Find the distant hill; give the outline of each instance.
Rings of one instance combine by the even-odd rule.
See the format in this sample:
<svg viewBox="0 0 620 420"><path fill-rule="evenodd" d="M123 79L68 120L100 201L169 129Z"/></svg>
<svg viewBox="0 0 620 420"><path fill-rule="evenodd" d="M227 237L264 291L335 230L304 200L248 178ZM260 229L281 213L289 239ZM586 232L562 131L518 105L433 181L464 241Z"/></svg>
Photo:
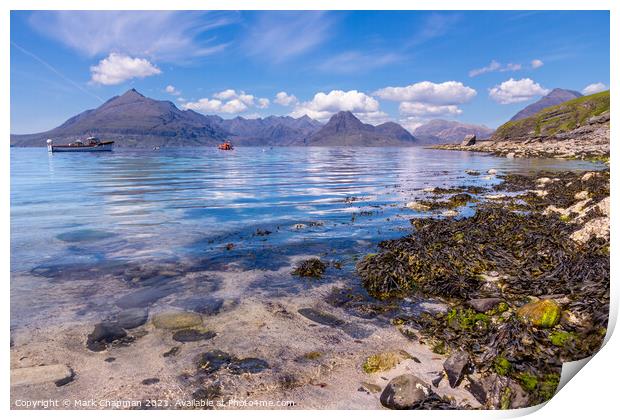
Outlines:
<svg viewBox="0 0 620 420"><path fill-rule="evenodd" d="M214 145L226 138L227 133L213 124L210 118L190 110L179 110L171 101L161 101L148 98L139 93L134 88L121 95L112 98L96 109L86 111L71 118L57 128L42 133L26 135L11 135L11 144L17 146L44 146L47 138L53 139L57 142L70 141L92 135L108 140L115 140L119 146L130 147L177 146Z"/></svg>
<svg viewBox="0 0 620 420"><path fill-rule="evenodd" d="M576 129L602 114L609 114L610 106L610 92L606 91L587 96L584 96L546 108L531 116L517 121L509 121L498 128L492 137L493 141L527 141L535 138L556 137Z"/></svg>
<svg viewBox="0 0 620 420"><path fill-rule="evenodd" d="M485 139L490 137L494 130L483 125L476 125L463 123L456 121L451 121L440 119L434 119L416 128L413 133L416 138L422 143L427 144L433 144L461 142L466 135L475 134L478 139Z"/></svg>
<svg viewBox="0 0 620 420"><path fill-rule="evenodd" d="M575 91L557 88L552 90L549 94L543 97L539 100L529 105L520 111L511 118L510 121L517 121L529 117L546 108L583 96L581 93Z"/></svg>
<svg viewBox="0 0 620 420"><path fill-rule="evenodd" d="M375 126L363 123L349 111L341 111L331 117L329 121L319 130L310 137L306 144L309 146L412 146L417 144L414 137L406 130L401 126L392 122L385 123Z"/></svg>
<svg viewBox="0 0 620 420"><path fill-rule="evenodd" d="M221 119L217 125L230 134L235 143L241 145L277 145L281 146L296 145L303 145L309 137L321 128L322 124L306 115L299 118L295 118L288 116L270 116L265 118L251 119L246 119L242 117L238 117L228 120Z"/></svg>

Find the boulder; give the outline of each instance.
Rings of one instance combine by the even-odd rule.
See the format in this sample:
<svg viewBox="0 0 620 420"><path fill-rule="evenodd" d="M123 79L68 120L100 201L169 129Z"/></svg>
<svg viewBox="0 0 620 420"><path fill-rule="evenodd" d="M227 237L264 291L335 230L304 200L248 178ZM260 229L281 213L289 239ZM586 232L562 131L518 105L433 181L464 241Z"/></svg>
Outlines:
<svg viewBox="0 0 620 420"><path fill-rule="evenodd" d="M392 409L414 409L422 403L431 395L431 390L429 385L416 376L411 374L405 374L393 378L384 389L380 397L380 402L384 407Z"/></svg>
<svg viewBox="0 0 620 420"><path fill-rule="evenodd" d="M493 309L503 301L499 298L479 298L477 299L470 299L467 303L470 307L478 312L486 312Z"/></svg>
<svg viewBox="0 0 620 420"><path fill-rule="evenodd" d="M545 299L529 303L524 305L517 310L517 315L524 321L536 327L545 328L552 328L559 322L561 315L561 307L555 302L548 299Z"/></svg>
<svg viewBox="0 0 620 420"><path fill-rule="evenodd" d="M407 209L408 208L415 211L427 211L431 209L426 205L413 201L406 204Z"/></svg>
<svg viewBox="0 0 620 420"><path fill-rule="evenodd" d="M148 310L145 308L131 308L121 311L117 316L117 324L122 328L127 329L131 329L136 328L146 323L148 319Z"/></svg>
<svg viewBox="0 0 620 420"><path fill-rule="evenodd" d="M53 382L58 386L64 385L70 382L74 379L74 372L70 367L60 364L56 364L52 365L48 365L11 369L10 374L10 382L11 386L22 386L49 383Z"/></svg>
<svg viewBox="0 0 620 420"><path fill-rule="evenodd" d="M461 143L462 146L470 146L475 145L476 141L476 135L474 134L468 134L470 135L466 135Z"/></svg>
<svg viewBox="0 0 620 420"><path fill-rule="evenodd" d="M92 351L101 351L105 350L108 344L121 339L127 336L126 331L116 323L108 322L101 322L103 323L96 324L92 333L87 336L87 347Z"/></svg>
<svg viewBox="0 0 620 420"><path fill-rule="evenodd" d="M185 329L202 326L202 318L199 313L191 312L168 312L166 313L161 313L154 316L152 322L156 328L172 330Z"/></svg>
<svg viewBox="0 0 620 420"><path fill-rule="evenodd" d="M459 384L462 379L470 360L469 354L465 352L461 351L456 351L451 354L451 356L444 362L443 366L448 378L449 382L451 388L454 388L459 385Z"/></svg>

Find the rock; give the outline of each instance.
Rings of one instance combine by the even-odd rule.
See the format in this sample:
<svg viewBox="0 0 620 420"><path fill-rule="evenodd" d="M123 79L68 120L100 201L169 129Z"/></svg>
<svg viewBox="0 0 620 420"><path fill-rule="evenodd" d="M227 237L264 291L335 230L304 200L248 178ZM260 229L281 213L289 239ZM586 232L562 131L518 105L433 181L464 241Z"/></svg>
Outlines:
<svg viewBox="0 0 620 420"><path fill-rule="evenodd" d="M446 210L442 212L442 216L447 217L455 217L459 215L459 212L455 210Z"/></svg>
<svg viewBox="0 0 620 420"><path fill-rule="evenodd" d="M298 223L298 224L293 225L293 227L295 230L299 230L304 229L308 227L307 225L302 223Z"/></svg>
<svg viewBox="0 0 620 420"><path fill-rule="evenodd" d="M183 329L175 332L172 337L174 341L181 342L193 342L205 340L210 339L216 336L216 333L211 331L201 331L194 329Z"/></svg>
<svg viewBox="0 0 620 420"><path fill-rule="evenodd" d="M92 351L96 351L96 352L105 350L108 344L121 339L127 336L126 331L117 324L110 322L101 322L103 323L96 324L92 333L87 336L87 347Z"/></svg>
<svg viewBox="0 0 620 420"><path fill-rule="evenodd" d="M478 299L472 299L466 303L469 305L469 306L478 312L486 312L493 309L503 301L499 298L480 298Z"/></svg>
<svg viewBox="0 0 620 420"><path fill-rule="evenodd" d="M469 170L465 170L465 173L472 176L476 176L480 175L480 172L475 170L471 170L467 169Z"/></svg>
<svg viewBox="0 0 620 420"><path fill-rule="evenodd" d="M526 322L530 323L534 326L542 328L552 328L559 322L561 315L561 309L559 305L553 301L548 299L545 299L529 303L524 305L517 310L517 315Z"/></svg>
<svg viewBox="0 0 620 420"><path fill-rule="evenodd" d="M484 198L489 199L495 200L498 199L503 199L507 197L505 194L492 194L484 196Z"/></svg>
<svg viewBox="0 0 620 420"><path fill-rule="evenodd" d="M493 169L489 169L487 172L487 174L492 175L493 175L497 174L497 170L492 168Z"/></svg>
<svg viewBox="0 0 620 420"><path fill-rule="evenodd" d="M345 323L344 321L330 314L311 308L302 308L298 310L298 313L310 320L316 322L320 324L329 326L334 327L342 327Z"/></svg>
<svg viewBox="0 0 620 420"><path fill-rule="evenodd" d="M415 211L426 211L430 210L430 207L426 205L413 201L406 204L407 209L408 208Z"/></svg>
<svg viewBox="0 0 620 420"><path fill-rule="evenodd" d="M152 288L151 287L143 289L127 294L116 301L116 305L122 309L135 308L142 308L147 307L158 300L172 293L174 291L170 288Z"/></svg>
<svg viewBox="0 0 620 420"><path fill-rule="evenodd" d="M585 182L590 180L592 178L597 176L599 175L595 172L587 172L582 176L581 180Z"/></svg>
<svg viewBox="0 0 620 420"><path fill-rule="evenodd" d="M174 346L168 351L164 353L163 352L163 357L169 357L174 356L179 353L180 347L176 346Z"/></svg>
<svg viewBox="0 0 620 420"><path fill-rule="evenodd" d="M245 358L243 359L233 359L231 363L228 365L228 369L232 374L239 375L245 373L258 373L266 369L269 369L269 364L265 361L261 359L255 358Z"/></svg>
<svg viewBox="0 0 620 420"><path fill-rule="evenodd" d="M574 197L577 200L584 200L588 198L589 196L589 192L584 190L575 194Z"/></svg>
<svg viewBox="0 0 620 420"><path fill-rule="evenodd" d="M143 380L140 382L144 385L152 385L160 382L160 379L158 378L148 378Z"/></svg>
<svg viewBox="0 0 620 420"><path fill-rule="evenodd" d="M131 308L121 311L117 316L117 324L122 328L127 329L131 329L136 328L146 323L148 319L148 310L145 308Z"/></svg>
<svg viewBox="0 0 620 420"><path fill-rule="evenodd" d="M173 302L172 306L183 308L185 310L199 313L205 315L209 315L209 316L218 314L223 306L224 300L220 298L210 297L205 298L192 298L180 300Z"/></svg>
<svg viewBox="0 0 620 420"><path fill-rule="evenodd" d="M429 385L416 376L411 374L405 374L393 378L384 389L380 397L380 402L384 407L392 409L414 409L422 403L431 395L431 390Z"/></svg>
<svg viewBox="0 0 620 420"><path fill-rule="evenodd" d="M449 382L451 388L455 388L459 384L462 379L470 360L469 354L465 352L461 351L454 351L448 359L444 362L443 366L448 378Z"/></svg>
<svg viewBox="0 0 620 420"><path fill-rule="evenodd" d="M113 362L117 359L114 357L109 357L103 360L106 361L104 362L111 363Z"/></svg>
<svg viewBox="0 0 620 420"><path fill-rule="evenodd" d="M71 368L62 364L56 364L52 365L48 365L11 369L10 374L10 386L23 386L49 383L53 382L58 386L62 386L74 380L75 374Z"/></svg>
<svg viewBox="0 0 620 420"><path fill-rule="evenodd" d="M506 154L506 158L510 159L514 159L515 157L515 153L513 152L508 153Z"/></svg>
<svg viewBox="0 0 620 420"><path fill-rule="evenodd" d="M527 407L529 406L529 399L527 394L515 380L493 373L482 377L478 382L470 377L470 384L466 387L472 394L485 408L502 409L513 409Z"/></svg>
<svg viewBox="0 0 620 420"><path fill-rule="evenodd" d="M540 185L543 186L547 184L552 182L552 180L550 178L546 177L540 177L542 178L538 178L536 182Z"/></svg>
<svg viewBox="0 0 620 420"><path fill-rule="evenodd" d="M156 328L172 330L181 329L186 329L194 327L202 326L202 318L199 314L192 312L169 312L167 313L161 313L153 316L152 322Z"/></svg>
<svg viewBox="0 0 620 420"><path fill-rule="evenodd" d="M225 352L218 350L214 350L202 354L198 357L197 366L198 370L209 374L218 371L220 368L228 366L233 360L233 356Z"/></svg>
<svg viewBox="0 0 620 420"><path fill-rule="evenodd" d="M610 233L610 221L609 217L601 217L590 220L585 223L583 227L577 231L571 234L571 239L577 243L584 244L590 240L590 238L594 237L603 238L608 240Z"/></svg>
<svg viewBox="0 0 620 420"><path fill-rule="evenodd" d="M361 384L361 388L365 391L369 393L378 393L382 391L382 388L378 385L372 383L366 382L362 382Z"/></svg>
<svg viewBox="0 0 620 420"><path fill-rule="evenodd" d="M423 189L423 192L431 193L435 191L436 188L434 187L427 187Z"/></svg>
<svg viewBox="0 0 620 420"><path fill-rule="evenodd" d="M461 143L461 146L471 146L476 144L476 135L474 134L468 134L470 135L466 135Z"/></svg>

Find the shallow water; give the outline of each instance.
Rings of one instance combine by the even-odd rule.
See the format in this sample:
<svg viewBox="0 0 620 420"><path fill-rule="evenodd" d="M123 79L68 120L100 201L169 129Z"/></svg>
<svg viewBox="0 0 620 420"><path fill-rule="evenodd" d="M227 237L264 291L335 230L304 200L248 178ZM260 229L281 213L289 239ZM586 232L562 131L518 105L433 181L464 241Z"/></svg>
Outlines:
<svg viewBox="0 0 620 420"><path fill-rule="evenodd" d="M294 255L320 255L343 262L345 269L335 273L339 276L351 275L355 255L373 251L380 240L404 235L408 231L409 219L420 215L404 207L408 201L425 194L422 190L430 186L492 185L501 181L464 173L469 168L484 173L494 167L499 173L573 169L584 170L596 167L592 163L551 159L508 159L471 153L410 148L272 148L240 148L228 153L209 148L150 151L120 150L108 154L73 153L49 155L45 149L11 149L11 305L13 326L27 321L34 313L53 313L54 306L81 299L80 305L104 295L91 309L97 311L105 300L101 275L132 277L136 272L144 274L144 264L165 263L168 270L142 275L139 287L156 288L155 293L199 293L217 289L216 278L208 288L191 289L184 276L191 272L259 269L275 271L289 265ZM298 293L300 284L287 275L268 275L247 285L248 289L269 293ZM68 280L80 280L68 285L60 284ZM119 297L113 288L106 293ZM173 288L166 292L159 290L164 286Z"/></svg>

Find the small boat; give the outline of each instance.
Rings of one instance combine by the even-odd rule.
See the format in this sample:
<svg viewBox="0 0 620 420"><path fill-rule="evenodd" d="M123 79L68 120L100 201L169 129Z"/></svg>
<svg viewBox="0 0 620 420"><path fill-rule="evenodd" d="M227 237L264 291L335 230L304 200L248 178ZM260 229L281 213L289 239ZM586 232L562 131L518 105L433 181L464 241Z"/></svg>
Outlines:
<svg viewBox="0 0 620 420"><path fill-rule="evenodd" d="M113 149L114 141L101 141L95 137L88 137L85 142L78 140L68 144L60 145L54 145L53 140L49 139L47 141L47 147L49 152L102 152L106 151L111 152Z"/></svg>
<svg viewBox="0 0 620 420"><path fill-rule="evenodd" d="M223 150L233 150L234 148L230 141L225 141L225 142L219 145L218 144L218 149Z"/></svg>

